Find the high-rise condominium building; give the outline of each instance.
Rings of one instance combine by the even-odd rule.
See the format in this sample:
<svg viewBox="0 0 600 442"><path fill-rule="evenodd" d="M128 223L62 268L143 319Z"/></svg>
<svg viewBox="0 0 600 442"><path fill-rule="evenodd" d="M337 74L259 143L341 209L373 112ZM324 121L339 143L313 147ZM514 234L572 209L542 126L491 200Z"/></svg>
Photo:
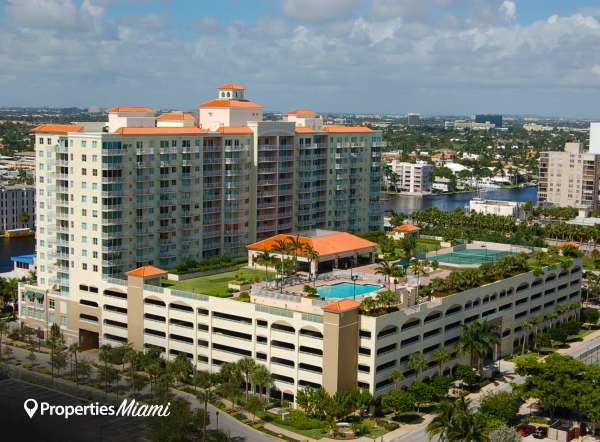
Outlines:
<svg viewBox="0 0 600 442"><path fill-rule="evenodd" d="M366 127L324 126L321 117L309 110L290 111L282 121L262 121L263 106L246 99L243 86L229 83L221 86L216 99L200 104L197 114L179 112L157 115L148 107L114 107L108 110L108 123L44 124L34 129L37 167L37 260L39 285L65 293L78 287L81 281L93 282L147 264L169 268L190 258L198 260L221 255L237 256L245 254L247 244L276 234L319 228L357 232L380 228L383 224L380 200L382 134Z"/></svg>
<svg viewBox="0 0 600 442"><path fill-rule="evenodd" d="M542 152L539 161L539 176L538 201L542 204L564 207L590 208L594 209L598 207L598 180L600 176L600 155L586 152L582 143L566 143L564 152Z"/></svg>
<svg viewBox="0 0 600 442"><path fill-rule="evenodd" d="M407 122L408 126L420 126L422 122L421 119L421 115L417 113L409 113L407 116Z"/></svg>

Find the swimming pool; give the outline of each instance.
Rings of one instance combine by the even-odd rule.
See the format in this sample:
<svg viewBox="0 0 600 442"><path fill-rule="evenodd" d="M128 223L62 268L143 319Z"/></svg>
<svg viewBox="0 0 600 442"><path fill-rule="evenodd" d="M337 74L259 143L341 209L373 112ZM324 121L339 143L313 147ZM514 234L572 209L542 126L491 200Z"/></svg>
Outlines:
<svg viewBox="0 0 600 442"><path fill-rule="evenodd" d="M503 251L488 249L463 249L465 250L456 251L439 255L428 257L429 260L444 263L454 264L477 265L487 262L493 262L503 257L516 255L516 253L508 251Z"/></svg>
<svg viewBox="0 0 600 442"><path fill-rule="evenodd" d="M342 282L334 284L318 287L317 290L318 294L322 297L329 298L345 298L362 295L376 291L380 289L380 285L370 284L355 284L347 282Z"/></svg>

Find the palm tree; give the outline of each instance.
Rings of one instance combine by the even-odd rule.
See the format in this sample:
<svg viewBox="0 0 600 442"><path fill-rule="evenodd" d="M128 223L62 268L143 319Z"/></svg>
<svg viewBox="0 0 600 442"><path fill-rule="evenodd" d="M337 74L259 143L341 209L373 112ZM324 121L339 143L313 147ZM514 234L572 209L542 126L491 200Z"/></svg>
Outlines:
<svg viewBox="0 0 600 442"><path fill-rule="evenodd" d="M132 394L135 395L135 374L137 365L141 359L140 355L137 351L130 347L128 348L123 356L123 362L129 364L130 380L131 384Z"/></svg>
<svg viewBox="0 0 600 442"><path fill-rule="evenodd" d="M411 271L417 278L416 298L418 299L418 293L420 282L420 276L425 276L426 274L425 270L426 264L422 261L417 261L410 266Z"/></svg>
<svg viewBox="0 0 600 442"><path fill-rule="evenodd" d="M293 252L294 260L294 272L297 270L298 254L302 252L305 243L301 241L300 237L301 236L297 234L296 236L289 237L289 239L288 240L291 246Z"/></svg>
<svg viewBox="0 0 600 442"><path fill-rule="evenodd" d="M274 245L270 251L278 254L280 259L280 275L281 279L280 284L281 292L283 292L284 276L284 265L285 257L289 256L293 252L293 247L290 241L288 239L284 240L276 240Z"/></svg>
<svg viewBox="0 0 600 442"><path fill-rule="evenodd" d="M308 260L309 270L309 279L310 277L310 270L312 266L312 261L316 262L315 271L314 275L312 275L314 278L314 284L316 284L317 275L318 271L318 260L320 255L317 251L309 242L303 244L303 251L306 256Z"/></svg>
<svg viewBox="0 0 600 442"><path fill-rule="evenodd" d="M256 367L256 363L253 358L248 357L244 357L237 362L239 369L243 376L245 384L245 394L246 402L248 399L248 393L252 374Z"/></svg>
<svg viewBox="0 0 600 442"><path fill-rule="evenodd" d="M100 347L98 356L100 360L104 363L104 368L105 390L105 394L109 393L108 392L109 378L108 373L109 369L108 365L112 358L112 354L113 350L110 344L105 344Z"/></svg>
<svg viewBox="0 0 600 442"><path fill-rule="evenodd" d="M443 364L451 359L451 355L450 352L443 347L438 347L440 348L435 349L432 354L432 360L438 362L439 366L439 374L441 377L443 370Z"/></svg>
<svg viewBox="0 0 600 442"><path fill-rule="evenodd" d="M533 325L531 321L532 320L527 320L522 323L523 335L523 339L522 352L520 353L524 354L525 352L527 342L529 337L529 333Z"/></svg>
<svg viewBox="0 0 600 442"><path fill-rule="evenodd" d="M262 400L263 390L264 389L268 391L272 384L272 377L270 373L267 368L263 365L258 365L256 366L251 375L252 383L259 387L259 395Z"/></svg>
<svg viewBox="0 0 600 442"><path fill-rule="evenodd" d="M205 371L196 372L193 378L193 383L195 387L200 387L202 391L200 395L200 399L204 402L203 429L203 435L202 440L206 440L206 427L207 425L206 418L208 415L208 402L212 399L214 395L213 390L214 386L217 384L219 375L211 373Z"/></svg>
<svg viewBox="0 0 600 442"><path fill-rule="evenodd" d="M384 276L384 282L388 282L388 289L390 288L389 285L389 278L392 274L394 271L394 266L388 261L382 261L375 269L375 274L380 274Z"/></svg>
<svg viewBox="0 0 600 442"><path fill-rule="evenodd" d="M376 309L378 305L378 303L376 299L370 296L368 296L363 299L361 303L361 307L362 311L367 312L369 312Z"/></svg>
<svg viewBox="0 0 600 442"><path fill-rule="evenodd" d="M74 360L74 375L76 383L77 387L79 383L78 372L78 355L81 351L81 346L77 343L72 343L68 348L68 352L70 353Z"/></svg>
<svg viewBox="0 0 600 442"><path fill-rule="evenodd" d="M446 401L440 403L439 411L432 421L426 426L426 431L430 439L437 436L439 442L484 442L486 439L486 428L485 421L477 411L472 409L470 403L463 395L452 402Z"/></svg>
<svg viewBox="0 0 600 442"><path fill-rule="evenodd" d="M271 264L272 264L273 260L269 252L268 251L264 251L257 257L256 261L259 265L264 266L265 270L265 280L268 281L269 279L269 274L268 269Z"/></svg>
<svg viewBox="0 0 600 442"><path fill-rule="evenodd" d="M427 368L427 362L420 352L416 352L411 354L406 364L407 368L411 370L415 371L416 377L419 377L423 371Z"/></svg>
<svg viewBox="0 0 600 442"><path fill-rule="evenodd" d="M400 370L394 370L391 374L391 379L393 382L396 389L398 389L400 385L400 382L404 379L404 375L402 371Z"/></svg>
<svg viewBox="0 0 600 442"><path fill-rule="evenodd" d="M492 324L486 321L482 322L476 321L469 325L462 325L463 332L458 345L461 352L470 354L470 362L472 367L475 366L480 373L483 360L488 354L492 352L495 346L500 341Z"/></svg>
<svg viewBox="0 0 600 442"><path fill-rule="evenodd" d="M390 277L395 279L394 280L394 292L396 292L397 288L398 279L406 275L403 267L401 266L393 266L392 273L391 271Z"/></svg>

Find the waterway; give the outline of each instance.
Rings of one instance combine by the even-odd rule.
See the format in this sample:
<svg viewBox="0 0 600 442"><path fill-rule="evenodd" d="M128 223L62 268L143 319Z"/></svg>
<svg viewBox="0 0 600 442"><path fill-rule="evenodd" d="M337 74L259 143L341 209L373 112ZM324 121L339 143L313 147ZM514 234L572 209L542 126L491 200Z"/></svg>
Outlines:
<svg viewBox="0 0 600 442"><path fill-rule="evenodd" d="M471 199L479 196L480 198L496 200L505 200L521 202L531 201L533 205L537 204L537 186L529 186L522 188L500 189L487 191L473 192L466 192L450 194L441 194L421 196L387 194L384 201L384 209L386 213L393 211L409 214L432 207L436 207L443 211L451 211L458 208L461 209L468 205Z"/></svg>
<svg viewBox="0 0 600 442"><path fill-rule="evenodd" d="M35 238L31 236L32 237L24 237L8 238L0 237L0 273L4 272L11 271L13 267L10 257L20 255L33 254L35 249Z"/></svg>

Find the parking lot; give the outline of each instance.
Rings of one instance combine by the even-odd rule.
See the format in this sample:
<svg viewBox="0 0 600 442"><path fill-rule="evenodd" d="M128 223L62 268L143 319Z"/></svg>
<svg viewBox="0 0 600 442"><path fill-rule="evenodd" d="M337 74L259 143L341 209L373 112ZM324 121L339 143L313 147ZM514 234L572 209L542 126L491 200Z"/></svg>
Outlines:
<svg viewBox="0 0 600 442"><path fill-rule="evenodd" d="M25 400L31 398L35 399L39 402L47 402L53 405L85 405L83 401L50 389L13 379L1 379L0 384L0 420L1 428L7 429L12 428L19 432L19 440L44 441L96 442L103 441L132 442L143 440L143 419L105 416L72 416L67 420L62 417L35 414L31 420L25 412L23 405Z"/></svg>

